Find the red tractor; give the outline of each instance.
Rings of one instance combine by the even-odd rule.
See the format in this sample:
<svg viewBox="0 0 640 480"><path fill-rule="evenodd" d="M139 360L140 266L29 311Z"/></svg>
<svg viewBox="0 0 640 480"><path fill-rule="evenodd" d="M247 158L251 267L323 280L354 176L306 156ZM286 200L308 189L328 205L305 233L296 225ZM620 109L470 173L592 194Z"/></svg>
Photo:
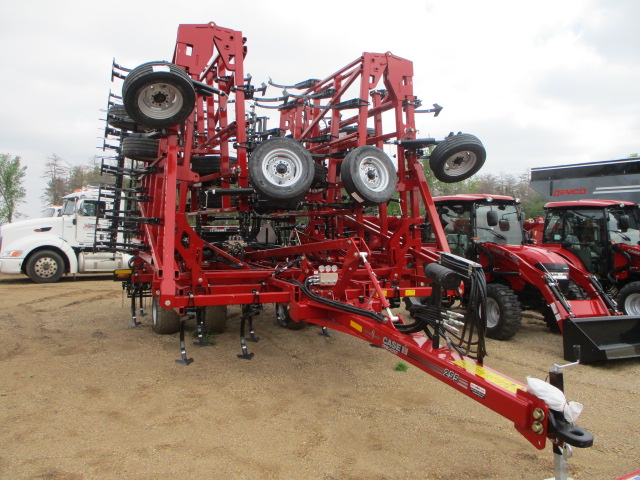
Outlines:
<svg viewBox="0 0 640 480"><path fill-rule="evenodd" d="M551 202L545 205L546 219L529 222L524 226L536 236L543 247L561 255L573 264L578 266L597 276L605 289L616 298L621 310L630 315L640 315L640 213L636 203L625 201L584 199L573 201Z"/></svg>
<svg viewBox="0 0 640 480"><path fill-rule="evenodd" d="M256 87L245 71L246 41L241 32L211 24L180 25L172 61L149 62L130 70L114 64L114 77L123 78L122 97L111 96L106 142L117 154L104 162L103 171L115 176L115 185L106 194L122 200L109 214L112 239L98 245L134 254L128 270L116 272L131 299L133 326L146 296L152 299L153 329L159 333L180 332L181 357L177 361L188 366L184 333L185 320L195 318L200 343L206 328L224 329L226 305L242 305L239 358L251 359L247 341L257 341L252 321L266 303L276 304L277 322L293 328L304 322L350 334L389 351L513 421L517 430L539 449L549 437L557 449L567 443L583 447L591 446L592 436L572 424L520 384L484 366L485 278L479 265L451 254L424 175L421 159L432 146L429 164L438 179L449 182L466 179L480 169L487 155L481 142L471 134L452 134L444 139L416 138L415 115L440 112L441 106L421 110L421 102L413 93L413 63L390 53L365 53L327 77L280 85L268 82L282 93L266 96L267 84ZM413 310L413 318L404 318L396 309L403 297L428 296L428 301ZM464 314L448 308L464 280L468 309ZM423 243L424 211L433 226L431 243ZM277 117L275 127L267 126L267 114ZM118 235L125 235L129 241L117 242Z"/></svg>
<svg viewBox="0 0 640 480"><path fill-rule="evenodd" d="M583 344L583 360L587 354L606 359L636 357L640 343L640 335L629 338L631 332L640 330L640 319L621 315L594 275L559 253L531 243L523 230L523 214L518 201L510 196L475 194L434 197L438 213L452 253L480 263L486 273L487 289L487 337L504 340L514 336L520 327L522 309L541 311L547 324L553 329L563 331L565 338L565 355L570 355L574 343ZM592 325L596 322L603 324L602 330L593 328L581 338L573 333L577 329L584 331L584 325ZM598 346L597 351L592 347L592 343ZM569 333L565 331L570 322Z"/></svg>

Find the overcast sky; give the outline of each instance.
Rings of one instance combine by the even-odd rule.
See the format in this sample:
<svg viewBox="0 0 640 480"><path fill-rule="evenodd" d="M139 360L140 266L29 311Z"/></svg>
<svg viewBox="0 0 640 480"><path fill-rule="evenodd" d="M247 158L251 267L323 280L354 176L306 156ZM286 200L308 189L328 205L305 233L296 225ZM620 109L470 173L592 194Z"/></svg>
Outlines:
<svg viewBox="0 0 640 480"><path fill-rule="evenodd" d="M481 173L524 173L532 167L624 158L640 151L640 0L426 0L366 1L354 0L307 2L192 0L188 2L27 0L0 4L0 153L20 156L27 168L27 201L18 211L32 217L42 210L43 169L48 157L55 154L71 164L83 164L100 153L108 91L119 94L121 82L110 83L111 59L131 68L150 60L171 59L178 24L215 22L221 26L242 31L249 41L245 69L258 85L270 77L279 83L293 83L309 78L323 78L360 56L361 52L391 52L414 62L414 92L427 107L436 102L445 108L439 116L418 115L419 137L445 137L450 131L472 133L481 138L489 155Z"/></svg>

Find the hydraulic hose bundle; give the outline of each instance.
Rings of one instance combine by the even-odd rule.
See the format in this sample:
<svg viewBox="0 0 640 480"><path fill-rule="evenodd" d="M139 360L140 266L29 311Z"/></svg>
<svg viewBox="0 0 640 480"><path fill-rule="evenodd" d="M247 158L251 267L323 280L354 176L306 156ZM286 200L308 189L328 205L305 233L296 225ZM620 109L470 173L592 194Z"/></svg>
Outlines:
<svg viewBox="0 0 640 480"><path fill-rule="evenodd" d="M439 348L441 336L447 343L448 347L481 362L486 354L484 335L486 328L486 282L484 273L480 265L457 256L442 253L440 263L425 265L425 275L432 280L433 292L424 305L417 305L410 308L411 316L416 320L412 324L398 325L397 329L403 333L414 333L423 330L433 343L434 348ZM465 286L466 310L464 314L452 311L442 305L443 291L448 290L456 290L464 279Z"/></svg>

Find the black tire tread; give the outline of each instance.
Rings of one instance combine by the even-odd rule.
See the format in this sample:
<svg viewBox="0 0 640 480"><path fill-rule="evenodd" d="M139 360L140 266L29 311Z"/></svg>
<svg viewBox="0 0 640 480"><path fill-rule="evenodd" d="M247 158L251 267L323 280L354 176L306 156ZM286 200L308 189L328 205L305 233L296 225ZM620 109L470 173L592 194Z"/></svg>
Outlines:
<svg viewBox="0 0 640 480"><path fill-rule="evenodd" d="M497 325L491 329L487 328L487 337L499 340L507 340L513 337L517 333L520 328L522 319L522 311L520 303L517 297L511 288L505 285L499 284L489 284L487 287L487 297L491 297L497 302L500 309L500 319Z"/></svg>

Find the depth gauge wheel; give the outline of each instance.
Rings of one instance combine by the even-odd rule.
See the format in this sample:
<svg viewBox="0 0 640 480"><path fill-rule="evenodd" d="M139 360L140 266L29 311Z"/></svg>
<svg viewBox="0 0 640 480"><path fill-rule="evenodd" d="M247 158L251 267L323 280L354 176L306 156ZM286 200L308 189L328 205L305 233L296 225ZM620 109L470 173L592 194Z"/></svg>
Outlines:
<svg viewBox="0 0 640 480"><path fill-rule="evenodd" d="M385 152L376 147L370 146L362 146L354 149L348 153L342 163L341 170L341 176L344 187L355 201L366 206L375 206L387 202L394 194L397 184L397 175L391 160Z"/></svg>
<svg viewBox="0 0 640 480"><path fill-rule="evenodd" d="M64 275L65 265L63 258L56 252L49 250L42 250L31 256L27 262L25 270L30 279L36 283L55 283Z"/></svg>
<svg viewBox="0 0 640 480"><path fill-rule="evenodd" d="M447 137L445 140L436 146L431 154L429 163L435 177L439 180L446 183L453 183L462 181L472 176L480 170L486 159L486 151L483 145L478 138L472 135L460 133L456 135Z"/></svg>
<svg viewBox="0 0 640 480"><path fill-rule="evenodd" d="M506 340L513 337L520 328L522 316L520 304L517 297L511 288L505 285L499 284L489 284L486 289L487 295L487 329L486 333L487 337L499 340Z"/></svg>
<svg viewBox="0 0 640 480"><path fill-rule="evenodd" d="M181 68L168 62L158 61L147 63L139 66L130 72L125 79L122 88L123 103L129 116L139 125L150 128L167 128L178 124L186 120L194 109L196 96L192 81L188 74Z"/></svg>
<svg viewBox="0 0 640 480"><path fill-rule="evenodd" d="M636 281L628 284L621 289L617 298L618 305L626 315L640 315L640 282Z"/></svg>
<svg viewBox="0 0 640 480"><path fill-rule="evenodd" d="M113 105L108 109L107 120L109 125L115 128L127 131L136 131L136 125L127 112L123 105Z"/></svg>
<svg viewBox="0 0 640 480"><path fill-rule="evenodd" d="M145 162L150 162L155 160L158 156L159 144L159 140L143 137L129 136L123 138L121 144L121 155L128 158Z"/></svg>
<svg viewBox="0 0 640 480"><path fill-rule="evenodd" d="M178 332L180 328L180 316L172 309L164 309L160 307L158 298L154 297L152 300L152 328L155 333L160 334L173 334Z"/></svg>
<svg viewBox="0 0 640 480"><path fill-rule="evenodd" d="M298 199L305 195L313 182L315 169L313 160L310 153L297 141L289 138L272 138L261 143L252 153L249 160L249 178L253 187L262 198L278 204Z"/></svg>
<svg viewBox="0 0 640 480"><path fill-rule="evenodd" d="M209 332L214 333L222 333L226 330L227 320L227 305L221 305L219 306L211 306L205 307L204 314L205 329Z"/></svg>

